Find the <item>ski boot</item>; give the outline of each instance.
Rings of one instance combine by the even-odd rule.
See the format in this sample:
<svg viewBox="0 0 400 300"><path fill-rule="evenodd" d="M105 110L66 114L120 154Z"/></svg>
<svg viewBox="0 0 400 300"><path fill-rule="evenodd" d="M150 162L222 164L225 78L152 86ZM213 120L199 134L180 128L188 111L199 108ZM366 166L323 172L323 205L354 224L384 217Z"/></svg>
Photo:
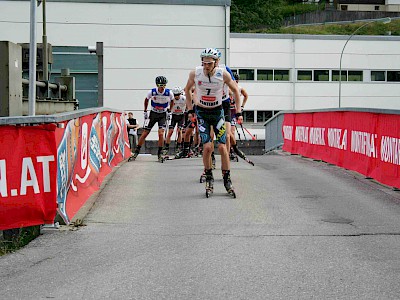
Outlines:
<svg viewBox="0 0 400 300"><path fill-rule="evenodd" d="M162 155L164 159L164 160L168 160L169 158L169 150L168 148L164 148L162 151Z"/></svg>
<svg viewBox="0 0 400 300"><path fill-rule="evenodd" d="M209 198L213 192L213 185L214 181L213 176L211 170L207 170L206 172L205 170L206 183L205 188L206 186L206 197Z"/></svg>
<svg viewBox="0 0 400 300"><path fill-rule="evenodd" d="M163 163L165 159L160 152L158 155L158 162Z"/></svg>
<svg viewBox="0 0 400 300"><path fill-rule="evenodd" d="M233 187L232 184L230 176L230 172L226 172L223 176L224 184L225 188L229 195L233 197L234 198L236 198L236 195Z"/></svg>
<svg viewBox="0 0 400 300"><path fill-rule="evenodd" d="M231 161L235 161L238 162L238 158L236 154L232 151L229 156Z"/></svg>
<svg viewBox="0 0 400 300"><path fill-rule="evenodd" d="M184 149L175 155L175 159L186 158L188 155L188 150L186 149Z"/></svg>
<svg viewBox="0 0 400 300"><path fill-rule="evenodd" d="M199 155L199 147L200 146L196 145L193 150L193 155L194 157L198 157Z"/></svg>
<svg viewBox="0 0 400 300"><path fill-rule="evenodd" d="M200 178L200 183L204 183L206 181L206 177L205 170L204 170Z"/></svg>
<svg viewBox="0 0 400 300"><path fill-rule="evenodd" d="M134 152L134 154L133 152L129 158L128 157L128 162L133 161L135 161L137 157L139 154L138 152Z"/></svg>

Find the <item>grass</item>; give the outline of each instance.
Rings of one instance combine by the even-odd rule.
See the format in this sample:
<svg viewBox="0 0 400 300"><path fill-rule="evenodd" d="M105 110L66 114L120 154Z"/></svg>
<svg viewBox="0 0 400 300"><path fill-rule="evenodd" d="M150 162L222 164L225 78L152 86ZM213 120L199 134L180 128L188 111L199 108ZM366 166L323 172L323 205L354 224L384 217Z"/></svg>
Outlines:
<svg viewBox="0 0 400 300"><path fill-rule="evenodd" d="M299 34L322 35L350 35L358 28L365 23L361 22L356 23L338 24L310 25L307 25L291 27L282 27L278 29L261 30L253 31L251 32L255 33L269 33L292 34ZM392 22L387 24L379 23L372 23L366 26L357 32L357 35L386 35L390 31L393 36L400 36L400 20L392 20Z"/></svg>
<svg viewBox="0 0 400 300"><path fill-rule="evenodd" d="M0 257L8 253L14 252L23 247L37 237L40 233L40 226L30 226L32 227L27 227L19 229L12 229L11 231L7 231L4 235L4 239L0 239Z"/></svg>

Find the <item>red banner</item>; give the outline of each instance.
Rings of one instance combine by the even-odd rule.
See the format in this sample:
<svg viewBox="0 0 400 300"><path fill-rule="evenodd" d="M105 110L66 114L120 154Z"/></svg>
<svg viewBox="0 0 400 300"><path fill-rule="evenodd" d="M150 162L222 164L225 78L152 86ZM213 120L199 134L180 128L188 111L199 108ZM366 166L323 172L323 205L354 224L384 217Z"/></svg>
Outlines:
<svg viewBox="0 0 400 300"><path fill-rule="evenodd" d="M0 126L0 230L25 227L49 223L53 223L57 208L56 199L56 179L54 175L57 171L56 156L57 152L54 132L57 126L53 125L23 126Z"/></svg>
<svg viewBox="0 0 400 300"><path fill-rule="evenodd" d="M309 113L285 114L282 130L284 141L283 150L293 153L320 160L337 165L344 168L356 171L368 177L373 178L382 183L393 187L400 188L400 116L385 114L361 112L317 112Z"/></svg>
<svg viewBox="0 0 400 300"><path fill-rule="evenodd" d="M59 206L59 213L67 223L70 221L93 193L98 190L104 178L110 173L114 166L119 163L130 155L129 146L124 116L120 113L104 112L96 114L88 115L65 123L64 129L57 129L58 159L58 173L57 177L58 187L57 201Z"/></svg>

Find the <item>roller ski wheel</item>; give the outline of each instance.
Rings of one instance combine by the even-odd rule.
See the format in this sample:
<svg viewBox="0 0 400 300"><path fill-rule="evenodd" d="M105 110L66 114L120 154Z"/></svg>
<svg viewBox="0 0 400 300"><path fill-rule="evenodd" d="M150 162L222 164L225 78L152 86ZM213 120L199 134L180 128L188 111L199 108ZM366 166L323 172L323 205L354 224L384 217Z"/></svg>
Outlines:
<svg viewBox="0 0 400 300"><path fill-rule="evenodd" d="M134 153L128 158L128 162L133 161L135 161L138 155L138 153Z"/></svg>
<svg viewBox="0 0 400 300"><path fill-rule="evenodd" d="M203 173L200 178L200 183L204 183L206 180L206 175Z"/></svg>
<svg viewBox="0 0 400 300"><path fill-rule="evenodd" d="M252 165L253 167L254 165L254 163L249 159L248 158L243 152L239 150L237 153L236 151L237 155L238 156L244 160L248 163Z"/></svg>
<svg viewBox="0 0 400 300"><path fill-rule="evenodd" d="M188 153L184 150L180 152L175 155L175 159L177 159L186 158L188 155Z"/></svg>
<svg viewBox="0 0 400 300"><path fill-rule="evenodd" d="M224 185L226 190L228 194L234 198L236 198L236 194L233 187L229 173L228 173L224 175Z"/></svg>
<svg viewBox="0 0 400 300"><path fill-rule="evenodd" d="M206 197L209 198L213 193L213 187L212 183L211 185L208 185L207 181L206 184Z"/></svg>
<svg viewBox="0 0 400 300"><path fill-rule="evenodd" d="M205 174L205 178L206 186L205 184L206 192L206 197L209 198L213 193L213 186L214 180L212 174Z"/></svg>
<svg viewBox="0 0 400 300"><path fill-rule="evenodd" d="M244 161L245 159L245 161L253 166L254 166L254 162L253 162L246 157L245 157Z"/></svg>
<svg viewBox="0 0 400 300"><path fill-rule="evenodd" d="M232 189L231 189L227 191L230 196L234 198L236 198L236 194L234 190Z"/></svg>

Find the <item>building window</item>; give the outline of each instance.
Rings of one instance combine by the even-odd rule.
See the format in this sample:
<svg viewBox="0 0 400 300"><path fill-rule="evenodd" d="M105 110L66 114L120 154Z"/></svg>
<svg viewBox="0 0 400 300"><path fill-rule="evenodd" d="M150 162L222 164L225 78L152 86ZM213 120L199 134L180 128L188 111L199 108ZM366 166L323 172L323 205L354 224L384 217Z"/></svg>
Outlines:
<svg viewBox="0 0 400 300"><path fill-rule="evenodd" d="M387 71L387 81L390 82L400 82L400 71Z"/></svg>
<svg viewBox="0 0 400 300"><path fill-rule="evenodd" d="M257 80L261 81L264 80L273 80L273 70L264 70L258 69L257 72Z"/></svg>
<svg viewBox="0 0 400 300"><path fill-rule="evenodd" d="M245 110L244 112L243 110L243 121L246 122L250 122L254 123L254 111L249 111Z"/></svg>
<svg viewBox="0 0 400 300"><path fill-rule="evenodd" d="M270 119L273 115L273 111L257 111L257 122L260 123L264 122Z"/></svg>
<svg viewBox="0 0 400 300"><path fill-rule="evenodd" d="M314 70L314 81L329 81L329 70Z"/></svg>
<svg viewBox="0 0 400 300"><path fill-rule="evenodd" d="M297 73L297 80L300 81L312 81L312 71L310 70L298 70Z"/></svg>
<svg viewBox="0 0 400 300"><path fill-rule="evenodd" d="M274 80L277 81L289 81L289 70L274 70Z"/></svg>
<svg viewBox="0 0 400 300"><path fill-rule="evenodd" d="M238 74L238 70L236 69L231 69L232 73L235 74L235 73Z"/></svg>
<svg viewBox="0 0 400 300"><path fill-rule="evenodd" d="M254 69L239 69L238 72L240 80L254 80L255 76L254 75Z"/></svg>
<svg viewBox="0 0 400 300"><path fill-rule="evenodd" d="M348 5L341 5L341 10L346 11L348 10Z"/></svg>
<svg viewBox="0 0 400 300"><path fill-rule="evenodd" d="M384 71L371 71L371 81L386 81L386 72Z"/></svg>
<svg viewBox="0 0 400 300"><path fill-rule="evenodd" d="M375 11L379 11L380 9L380 7L378 6L373 7L375 8Z"/></svg>
<svg viewBox="0 0 400 300"><path fill-rule="evenodd" d="M339 81L339 70L333 70L332 73L332 81ZM341 81L347 81L347 71L341 70Z"/></svg>
<svg viewBox="0 0 400 300"><path fill-rule="evenodd" d="M363 71L348 71L348 81L363 81Z"/></svg>

